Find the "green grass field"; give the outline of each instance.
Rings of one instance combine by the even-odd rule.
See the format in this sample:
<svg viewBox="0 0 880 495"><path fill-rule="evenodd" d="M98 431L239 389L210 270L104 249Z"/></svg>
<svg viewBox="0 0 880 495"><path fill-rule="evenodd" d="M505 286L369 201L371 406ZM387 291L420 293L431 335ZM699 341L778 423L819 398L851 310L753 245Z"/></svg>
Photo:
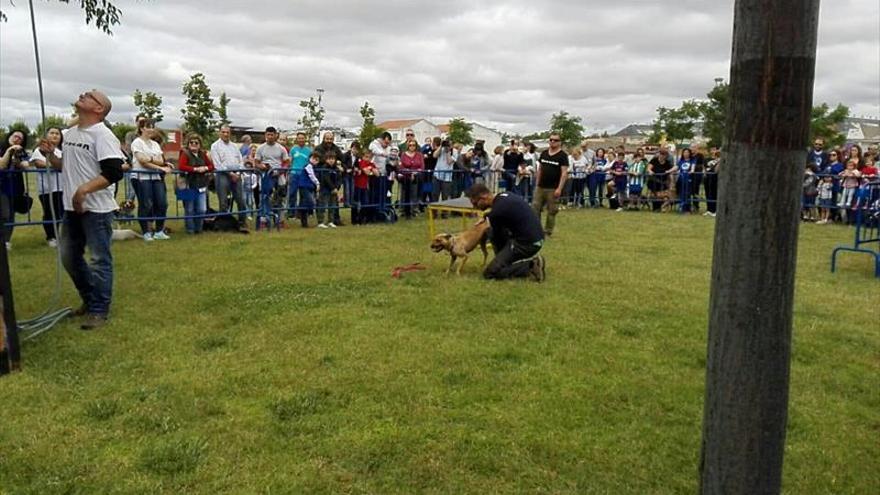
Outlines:
<svg viewBox="0 0 880 495"><path fill-rule="evenodd" d="M443 275L448 258L430 252L423 219L390 226L344 227L334 231L290 229L281 233L178 235L166 242L131 241L114 245L116 277L112 325L89 334L70 321L23 345L23 371L0 379L0 492L13 494L108 493L378 493L544 493L659 494L696 492L705 365L708 294L714 221L703 217L600 211L561 212L557 233L547 246L548 282L483 282L473 260L462 277ZM880 289L867 256L844 255L837 275L829 273L829 252L837 243L851 242L851 229L806 224L801 230L795 308L790 412L783 489L788 494L880 494ZM55 264L38 227L16 231L11 261L18 317L30 317L45 309L51 298ZM422 261L430 269L391 279L392 267ZM63 305L79 304L65 274L62 293Z"/></svg>

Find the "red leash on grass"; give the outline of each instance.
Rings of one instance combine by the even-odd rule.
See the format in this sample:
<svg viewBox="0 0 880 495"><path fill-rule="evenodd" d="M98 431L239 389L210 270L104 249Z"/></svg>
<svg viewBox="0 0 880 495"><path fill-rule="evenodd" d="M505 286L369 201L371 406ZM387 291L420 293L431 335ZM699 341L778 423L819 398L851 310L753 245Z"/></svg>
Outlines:
<svg viewBox="0 0 880 495"><path fill-rule="evenodd" d="M412 272L417 271L426 270L426 267L421 265L421 263L415 263L407 265L395 267L392 271L391 276L396 279L401 278L402 274L406 272Z"/></svg>

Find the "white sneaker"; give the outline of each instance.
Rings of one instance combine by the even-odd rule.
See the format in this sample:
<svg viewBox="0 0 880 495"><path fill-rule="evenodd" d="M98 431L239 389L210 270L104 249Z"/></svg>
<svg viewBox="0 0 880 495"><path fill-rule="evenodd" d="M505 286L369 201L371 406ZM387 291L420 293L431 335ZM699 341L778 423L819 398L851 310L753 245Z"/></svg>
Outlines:
<svg viewBox="0 0 880 495"><path fill-rule="evenodd" d="M707 215L713 218L716 217L716 213L714 212L707 212L709 214Z"/></svg>
<svg viewBox="0 0 880 495"><path fill-rule="evenodd" d="M51 239L47 241L48 246L51 248L56 248L58 247L58 243L56 239Z"/></svg>
<svg viewBox="0 0 880 495"><path fill-rule="evenodd" d="M153 235L153 233L149 232L143 234L143 240L146 242L151 242L154 240Z"/></svg>
<svg viewBox="0 0 880 495"><path fill-rule="evenodd" d="M322 223L321 223L317 226L319 228L326 229L329 227L326 224Z"/></svg>
<svg viewBox="0 0 880 495"><path fill-rule="evenodd" d="M7 251L10 251L12 246L11 247L11 242L5 242L5 246Z"/></svg>
<svg viewBox="0 0 880 495"><path fill-rule="evenodd" d="M617 212L621 212L625 210L622 208L617 208L616 210Z"/></svg>
<svg viewBox="0 0 880 495"><path fill-rule="evenodd" d="M153 234L153 239L156 240L168 240L171 238L164 231L160 231Z"/></svg>
<svg viewBox="0 0 880 495"><path fill-rule="evenodd" d="M329 227L334 229L337 228L337 225L332 222L328 224L328 228Z"/></svg>

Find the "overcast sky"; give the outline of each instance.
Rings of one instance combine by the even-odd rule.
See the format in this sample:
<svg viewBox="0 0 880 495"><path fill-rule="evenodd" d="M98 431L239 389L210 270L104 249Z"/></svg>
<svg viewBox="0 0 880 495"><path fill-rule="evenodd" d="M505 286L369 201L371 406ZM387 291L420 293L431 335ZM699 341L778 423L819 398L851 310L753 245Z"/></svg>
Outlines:
<svg viewBox="0 0 880 495"><path fill-rule="evenodd" d="M561 109L582 117L589 130L615 130L629 123L650 123L658 106L677 106L683 99L704 97L716 77L728 78L733 1L702 0L460 1L267 1L116 0L124 15L112 38L85 24L77 3L35 0L48 114L65 113L78 93L93 86L107 92L114 104L110 121L131 121L135 112L131 96L135 88L158 93L164 100L165 128L178 123L182 85L192 73L203 72L215 96L224 90L232 100L229 113L234 125L294 127L301 111L297 103L323 87L328 123L349 127L359 127L358 107L367 99L377 111L377 120L424 117L440 122L459 115L505 131L525 133L545 129L550 115ZM880 0L822 0L815 101L847 104L854 115L880 116ZM27 1L0 0L9 22L0 25L0 125L22 118L31 123L39 121L39 102Z"/></svg>

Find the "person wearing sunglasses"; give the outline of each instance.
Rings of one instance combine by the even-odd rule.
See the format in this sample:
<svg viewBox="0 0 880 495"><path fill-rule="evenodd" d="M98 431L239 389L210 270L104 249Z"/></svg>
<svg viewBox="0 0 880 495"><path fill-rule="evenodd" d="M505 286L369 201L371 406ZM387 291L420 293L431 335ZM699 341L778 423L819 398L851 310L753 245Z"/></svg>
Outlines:
<svg viewBox="0 0 880 495"><path fill-rule="evenodd" d="M210 157L202 148L202 139L198 134L190 133L186 138L187 147L180 152L178 167L185 175L186 188L178 191L178 195L184 204L185 216L185 227L188 234L198 234L202 232L204 220L207 208L207 189L215 167Z"/></svg>
<svg viewBox="0 0 880 495"><path fill-rule="evenodd" d="M558 211L558 201L562 195L563 189L568 177L569 159L567 153L562 150L561 135L555 131L549 135L549 149L541 153L538 162L537 177L536 181L537 185L534 195L532 207L540 220L542 210L546 205L547 213L544 228L544 232L547 237L552 236L555 226L555 218Z"/></svg>
<svg viewBox="0 0 880 495"><path fill-rule="evenodd" d="M82 300L82 304L71 316L87 316L80 328L84 330L96 329L107 323L112 299L113 277L113 262L110 247L114 214L118 208L110 186L122 179L124 158L119 141L104 122L112 107L110 99L100 91L92 90L80 95L74 106L77 115L74 126L63 132L63 156L61 160L55 156L53 143L44 139L39 149L53 167L62 169L61 179L65 212L59 245L63 265L71 278ZM90 262L85 262L84 253L87 246L90 252Z"/></svg>

